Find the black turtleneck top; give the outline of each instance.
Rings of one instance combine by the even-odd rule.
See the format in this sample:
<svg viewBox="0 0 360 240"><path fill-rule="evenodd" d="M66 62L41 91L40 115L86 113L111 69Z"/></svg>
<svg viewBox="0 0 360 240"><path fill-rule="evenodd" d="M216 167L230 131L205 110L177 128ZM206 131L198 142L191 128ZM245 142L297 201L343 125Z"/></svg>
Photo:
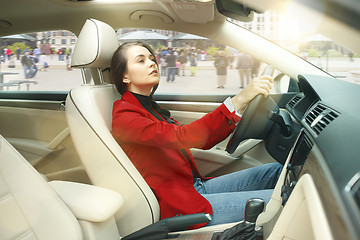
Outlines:
<svg viewBox="0 0 360 240"><path fill-rule="evenodd" d="M147 96L131 92L146 110L149 112L156 118L160 121L165 121L172 124L176 124L170 117L170 112L167 110L162 108L153 100L152 96Z"/></svg>

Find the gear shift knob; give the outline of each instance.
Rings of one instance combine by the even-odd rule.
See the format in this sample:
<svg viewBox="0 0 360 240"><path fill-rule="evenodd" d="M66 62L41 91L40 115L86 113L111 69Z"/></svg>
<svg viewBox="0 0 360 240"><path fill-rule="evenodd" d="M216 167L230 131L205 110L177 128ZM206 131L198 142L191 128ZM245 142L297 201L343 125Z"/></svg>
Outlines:
<svg viewBox="0 0 360 240"><path fill-rule="evenodd" d="M246 202L244 214L244 219L246 222L255 223L258 216L261 213L265 210L266 203L263 199L253 198L251 199L250 199Z"/></svg>

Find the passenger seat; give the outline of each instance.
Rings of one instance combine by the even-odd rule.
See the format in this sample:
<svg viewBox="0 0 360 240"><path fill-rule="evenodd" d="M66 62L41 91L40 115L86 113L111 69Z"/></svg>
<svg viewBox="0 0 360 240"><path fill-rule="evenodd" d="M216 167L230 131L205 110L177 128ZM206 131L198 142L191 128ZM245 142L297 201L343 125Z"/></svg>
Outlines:
<svg viewBox="0 0 360 240"><path fill-rule="evenodd" d="M81 228L77 220L70 210L58 195L38 172L0 135L0 239L6 240L9 239L42 239L46 240L51 239L57 239L61 240L68 239L83 239Z"/></svg>
<svg viewBox="0 0 360 240"><path fill-rule="evenodd" d="M116 192L84 184L70 182L56 181L48 183L24 158L17 150L13 147L0 135L0 240L10 240L14 239L23 240L74 240L87 239L91 240L100 239L120 239L113 215L120 207L123 201L120 195Z"/></svg>

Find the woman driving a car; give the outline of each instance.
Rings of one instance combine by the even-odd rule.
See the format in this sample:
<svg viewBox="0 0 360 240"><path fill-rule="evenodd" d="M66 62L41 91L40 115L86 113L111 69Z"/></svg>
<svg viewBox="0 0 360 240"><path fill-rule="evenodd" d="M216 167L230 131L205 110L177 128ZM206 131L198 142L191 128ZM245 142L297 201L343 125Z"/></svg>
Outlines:
<svg viewBox="0 0 360 240"><path fill-rule="evenodd" d="M201 176L189 148L210 149L231 134L237 123L241 125L240 114L249 102L258 94L268 95L272 87L273 79L269 76L263 76L253 79L247 87L232 98L227 98L218 108L199 119L187 125L182 125L170 116L170 112L160 107L152 97L160 81L159 68L153 50L146 44L142 42L128 42L121 45L114 53L111 66L111 78L117 89L122 95L121 99L116 101L113 106L112 132L113 136L141 174L156 196L160 205L161 219L178 215L183 215L197 213L211 213L212 219L208 225L242 221L246 201L250 198L261 198L268 202L271 195L283 166L277 163L267 164L213 178ZM190 228L197 228L206 224L198 224Z"/></svg>

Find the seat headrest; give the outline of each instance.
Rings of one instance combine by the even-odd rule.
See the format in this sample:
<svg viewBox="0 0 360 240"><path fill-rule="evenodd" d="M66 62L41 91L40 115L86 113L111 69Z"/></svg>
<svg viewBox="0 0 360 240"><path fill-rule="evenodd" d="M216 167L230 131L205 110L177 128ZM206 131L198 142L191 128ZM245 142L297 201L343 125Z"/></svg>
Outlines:
<svg viewBox="0 0 360 240"><path fill-rule="evenodd" d="M116 32L112 27L105 23L94 19L87 19L78 37L73 53L71 61L71 67L87 67L104 69L110 67L113 54L119 45Z"/></svg>

